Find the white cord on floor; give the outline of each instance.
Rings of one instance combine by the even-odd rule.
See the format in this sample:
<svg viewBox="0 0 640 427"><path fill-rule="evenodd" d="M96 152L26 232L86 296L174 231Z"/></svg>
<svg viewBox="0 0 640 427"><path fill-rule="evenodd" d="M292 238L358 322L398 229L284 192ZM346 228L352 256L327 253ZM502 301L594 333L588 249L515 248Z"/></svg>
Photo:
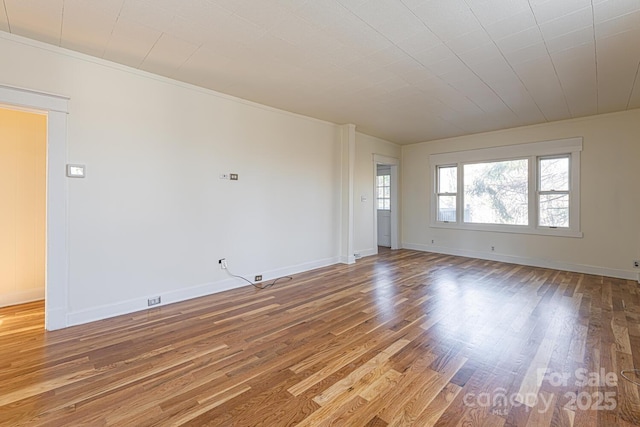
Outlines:
<svg viewBox="0 0 640 427"><path fill-rule="evenodd" d="M637 377L638 373L640 373L640 369L632 369L628 370L622 370L620 374L623 378L632 383L636 385L640 386L640 383L637 382L631 379L624 374L627 373L635 373Z"/></svg>

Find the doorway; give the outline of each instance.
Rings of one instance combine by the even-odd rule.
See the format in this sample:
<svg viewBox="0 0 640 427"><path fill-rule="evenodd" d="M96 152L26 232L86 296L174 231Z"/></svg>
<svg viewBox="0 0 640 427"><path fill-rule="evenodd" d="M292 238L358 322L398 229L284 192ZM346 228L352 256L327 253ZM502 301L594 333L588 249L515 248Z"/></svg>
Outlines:
<svg viewBox="0 0 640 427"><path fill-rule="evenodd" d="M377 175L376 189L377 201L376 205L377 215L377 246L391 248L391 169L390 165L377 164Z"/></svg>
<svg viewBox="0 0 640 427"><path fill-rule="evenodd" d="M394 249L399 249L400 245L399 241L398 182L398 175L399 163L398 159L375 154L373 163L375 180L374 181L374 228L373 232L376 252L378 247Z"/></svg>
<svg viewBox="0 0 640 427"><path fill-rule="evenodd" d="M67 117L70 98L26 89L0 85L0 108L19 109L45 114L47 118L46 133L46 205L45 292L45 329L50 330L60 329L67 326L68 302L68 252L67 239L68 233L67 210L67 185L64 172L66 161Z"/></svg>
<svg viewBox="0 0 640 427"><path fill-rule="evenodd" d="M0 206L0 307L25 303L44 299L45 295L46 160L47 118L46 114L17 109L0 108L0 198L3 202Z"/></svg>

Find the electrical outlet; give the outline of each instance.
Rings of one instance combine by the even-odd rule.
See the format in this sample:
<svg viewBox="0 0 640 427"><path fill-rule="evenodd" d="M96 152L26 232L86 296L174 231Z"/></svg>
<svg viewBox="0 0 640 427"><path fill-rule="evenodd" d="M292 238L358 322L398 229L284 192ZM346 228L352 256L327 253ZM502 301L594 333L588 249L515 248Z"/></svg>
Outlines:
<svg viewBox="0 0 640 427"><path fill-rule="evenodd" d="M633 263L633 267L636 268L640 268L640 260L634 260Z"/></svg>
<svg viewBox="0 0 640 427"><path fill-rule="evenodd" d="M431 241L431 244L434 244L435 242L435 241L433 238Z"/></svg>
<svg viewBox="0 0 640 427"><path fill-rule="evenodd" d="M491 251L495 251L495 247L493 246L491 246Z"/></svg>
<svg viewBox="0 0 640 427"><path fill-rule="evenodd" d="M227 269L227 263L225 258L221 258L223 259L219 259L219 262L221 269Z"/></svg>
<svg viewBox="0 0 640 427"><path fill-rule="evenodd" d="M161 303L161 297L159 296L151 298L148 299L148 306L150 306L157 305Z"/></svg>
<svg viewBox="0 0 640 427"><path fill-rule="evenodd" d="M239 179L238 174L232 173L230 175L230 180L237 180Z"/></svg>
<svg viewBox="0 0 640 427"><path fill-rule="evenodd" d="M259 282L262 281L262 275L255 275L255 282Z"/></svg>

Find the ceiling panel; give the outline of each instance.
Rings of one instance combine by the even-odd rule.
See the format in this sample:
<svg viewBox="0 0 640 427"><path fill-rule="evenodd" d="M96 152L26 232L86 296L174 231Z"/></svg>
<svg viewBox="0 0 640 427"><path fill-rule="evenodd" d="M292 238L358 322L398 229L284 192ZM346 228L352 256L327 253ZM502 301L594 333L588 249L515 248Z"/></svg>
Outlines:
<svg viewBox="0 0 640 427"><path fill-rule="evenodd" d="M103 57L106 59L136 68L139 67L151 49L158 40L162 33L156 30L122 17L116 22L106 47Z"/></svg>
<svg viewBox="0 0 640 427"><path fill-rule="evenodd" d="M353 123L362 131L403 144L443 137L640 107L638 73L640 54L640 0L548 0L271 0L263 2L244 0L4 0L0 9L0 31L7 31L283 109L339 123Z"/></svg>
<svg viewBox="0 0 640 427"><path fill-rule="evenodd" d="M594 4L594 16L596 23L599 23L632 13L640 11L640 3L636 0L606 0Z"/></svg>
<svg viewBox="0 0 640 427"><path fill-rule="evenodd" d="M91 6L90 4L76 1L65 2L60 46L98 57L102 57L104 53L110 38L118 16L118 10Z"/></svg>
<svg viewBox="0 0 640 427"><path fill-rule="evenodd" d="M10 30L4 5L3 3L1 6L0 4L0 31L10 32Z"/></svg>
<svg viewBox="0 0 640 427"><path fill-rule="evenodd" d="M172 76L177 69L197 50L198 46L179 39L165 33L157 41L147 55L140 66L141 69L164 76Z"/></svg>
<svg viewBox="0 0 640 427"><path fill-rule="evenodd" d="M231 64L231 60L216 53L216 52L205 47L200 47L180 66L179 71L182 75L186 76L186 79L194 84L205 87L215 87L222 90L231 86L235 83L237 83L229 68Z"/></svg>
<svg viewBox="0 0 640 427"><path fill-rule="evenodd" d="M3 0L7 17L8 24L12 33L31 38L55 45L59 45L62 22L63 10L63 0Z"/></svg>
<svg viewBox="0 0 640 427"><path fill-rule="evenodd" d="M566 50L559 54L552 55L561 84L567 100L572 117L579 117L597 114L597 88L596 67L595 50L593 42Z"/></svg>
<svg viewBox="0 0 640 427"><path fill-rule="evenodd" d="M397 43L403 41L424 31L424 25L417 17L400 2L396 0L370 0L358 7L350 10L361 19L392 42Z"/></svg>
<svg viewBox="0 0 640 427"><path fill-rule="evenodd" d="M474 50L493 42L493 41L489 35L483 28L479 30L473 31L456 38L452 39L447 42L447 46L458 55Z"/></svg>
<svg viewBox="0 0 640 427"><path fill-rule="evenodd" d="M484 27L490 36L495 40L501 39L528 29L537 26L534 15L530 9L529 10L525 10L510 17L496 22L483 23Z"/></svg>
<svg viewBox="0 0 640 427"><path fill-rule="evenodd" d="M530 0L531 6L535 14L538 24L542 24L546 22L554 20L565 15L569 15L582 8L591 7L591 0Z"/></svg>
<svg viewBox="0 0 640 427"><path fill-rule="evenodd" d="M291 14L291 9L285 6L282 2L273 1L265 2L267 1L259 2L253 1L251 2L244 2L235 9L234 14L241 17L257 26L262 28L266 31L278 25Z"/></svg>
<svg viewBox="0 0 640 427"><path fill-rule="evenodd" d="M547 39L545 41L549 53L557 53L587 44L593 45L594 39L594 28L590 26L553 38Z"/></svg>
<svg viewBox="0 0 640 427"><path fill-rule="evenodd" d="M486 26L504 21L510 19L523 13L529 14L531 10L527 0L465 0L467 4L481 23Z"/></svg>
<svg viewBox="0 0 640 427"><path fill-rule="evenodd" d="M544 120L544 116L537 105L526 87L510 65L501 57L489 62L477 65L474 69L478 75L500 98L515 115L527 123L539 122Z"/></svg>
<svg viewBox="0 0 640 427"><path fill-rule="evenodd" d="M546 43L542 41L534 44L528 45L522 48L513 51L505 52L505 57L510 64L514 65L539 59L545 59L549 57L549 52L548 52Z"/></svg>
<svg viewBox="0 0 640 427"><path fill-rule="evenodd" d="M598 87L598 112L603 113L623 110L627 108L630 95L633 89L637 74L637 65L640 60L640 28L602 39L598 38L596 43Z"/></svg>
<svg viewBox="0 0 640 427"><path fill-rule="evenodd" d="M468 79L464 80L460 80L450 83L450 89L444 90L441 88L438 92L441 100L454 108L468 101L472 102L485 113L490 115L499 114L505 114L507 117L514 118L515 114L511 111L501 98L488 86L478 79Z"/></svg>
<svg viewBox="0 0 640 427"><path fill-rule="evenodd" d="M623 32L634 30L640 27L640 11L636 11L625 15L618 16L618 17L596 23L596 33L598 37L608 37Z"/></svg>
<svg viewBox="0 0 640 427"><path fill-rule="evenodd" d="M171 23L174 17L180 9L179 7L163 7L162 4L158 4L153 0L125 0L119 15L160 31L164 31Z"/></svg>
<svg viewBox="0 0 640 427"><path fill-rule="evenodd" d="M638 66L634 80L634 87L630 96L629 101L627 107L628 109L635 108L640 108L640 77L639 79L640 73L640 63L639 61Z"/></svg>
<svg viewBox="0 0 640 427"><path fill-rule="evenodd" d="M505 55L514 52L519 51L530 46L543 43L542 35L539 28L537 26L531 27L503 38L495 40L496 44Z"/></svg>
<svg viewBox="0 0 640 427"><path fill-rule="evenodd" d="M481 25L471 10L463 0L433 0L418 4L412 10L418 18L422 20L428 28L442 40L446 41L457 38L464 34L482 29Z"/></svg>
<svg viewBox="0 0 640 427"><path fill-rule="evenodd" d="M545 39L551 39L586 28L592 28L593 20L593 12L591 6L589 6L568 14L541 24L540 29Z"/></svg>
<svg viewBox="0 0 640 427"><path fill-rule="evenodd" d="M237 9L241 7L245 4L249 3L253 0L189 0L197 5L194 5L194 10L201 10L211 5L223 8L229 12L234 13ZM205 3L203 4L197 4L199 3Z"/></svg>
<svg viewBox="0 0 640 427"><path fill-rule="evenodd" d="M406 39L395 42L395 45L405 52L410 55L414 55L418 53L442 44L442 41L432 32L427 27L423 27L420 32L406 38Z"/></svg>
<svg viewBox="0 0 640 427"><path fill-rule="evenodd" d="M122 8L125 0L64 0L64 6L65 10L70 7L72 8L79 7L84 7L94 9L101 11L105 13L113 13L118 14Z"/></svg>
<svg viewBox="0 0 640 427"><path fill-rule="evenodd" d="M514 65L514 69L521 79L547 120L552 121L566 119L571 117L565 97L550 57L542 57L531 61Z"/></svg>

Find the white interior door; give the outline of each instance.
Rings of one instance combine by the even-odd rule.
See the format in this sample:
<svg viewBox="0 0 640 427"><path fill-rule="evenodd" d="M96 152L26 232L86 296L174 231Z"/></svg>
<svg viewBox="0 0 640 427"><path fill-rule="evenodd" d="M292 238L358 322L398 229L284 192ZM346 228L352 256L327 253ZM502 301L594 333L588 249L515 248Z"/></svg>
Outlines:
<svg viewBox="0 0 640 427"><path fill-rule="evenodd" d="M378 165L376 173L377 175L376 185L377 221L377 246L392 247L391 228L391 167L388 165Z"/></svg>
<svg viewBox="0 0 640 427"><path fill-rule="evenodd" d="M378 223L378 246L391 247L391 211L387 210L377 209Z"/></svg>

